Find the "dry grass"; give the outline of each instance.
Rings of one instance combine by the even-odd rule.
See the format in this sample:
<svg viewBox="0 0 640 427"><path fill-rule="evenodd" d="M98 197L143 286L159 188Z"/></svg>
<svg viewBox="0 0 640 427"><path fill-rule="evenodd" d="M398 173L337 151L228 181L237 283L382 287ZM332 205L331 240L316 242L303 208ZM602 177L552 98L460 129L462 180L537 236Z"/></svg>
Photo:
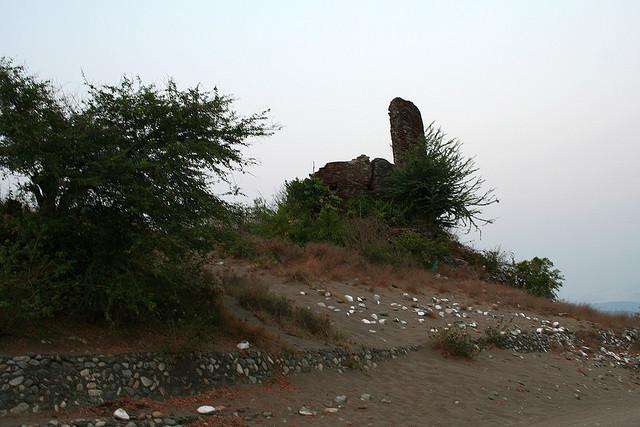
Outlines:
<svg viewBox="0 0 640 427"><path fill-rule="evenodd" d="M333 329L328 317L316 314L307 308L298 306L284 296L280 296L271 292L262 284L257 282L249 283L248 279L231 275L223 277L224 286L228 293L236 298L240 306L253 313L264 320L268 317L273 320L281 327L285 329L295 328L316 337L333 341L339 341L340 337Z"/></svg>
<svg viewBox="0 0 640 427"><path fill-rule="evenodd" d="M267 240L260 243L260 250L276 261L267 267L273 271L292 280L303 277L303 282L329 280L340 281L370 287L386 287L394 285L415 293L428 289L444 293L462 293L475 300L479 303L498 304L544 315L563 315L579 320L589 321L602 327L616 329L640 326L640 319L630 315L604 313L586 305L558 302L528 294L526 291L479 280L475 271L465 267L442 266L441 274L447 278L437 276L425 269L406 267L394 267L370 263L355 251L325 243L310 243L303 248L290 242L279 240Z"/></svg>

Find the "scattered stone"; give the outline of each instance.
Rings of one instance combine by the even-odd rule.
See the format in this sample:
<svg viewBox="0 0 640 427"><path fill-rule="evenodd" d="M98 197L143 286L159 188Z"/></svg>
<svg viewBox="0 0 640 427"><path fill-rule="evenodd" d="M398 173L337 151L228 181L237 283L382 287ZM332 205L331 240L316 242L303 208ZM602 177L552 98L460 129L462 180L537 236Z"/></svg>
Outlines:
<svg viewBox="0 0 640 427"><path fill-rule="evenodd" d="M29 406L26 402L22 402L10 410L10 413L15 415L19 414L23 414L29 410Z"/></svg>
<svg viewBox="0 0 640 427"><path fill-rule="evenodd" d="M298 412L300 415L307 416L312 416L316 415L316 413L310 409L304 406L300 408Z"/></svg>
<svg viewBox="0 0 640 427"><path fill-rule="evenodd" d="M340 405L346 403L347 399L347 396L345 395L338 395L334 398L334 402L335 402Z"/></svg>
<svg viewBox="0 0 640 427"><path fill-rule="evenodd" d="M130 417L128 413L122 408L119 408L114 411L113 416L115 419L125 421L129 421Z"/></svg>
<svg viewBox="0 0 640 427"><path fill-rule="evenodd" d="M22 384L24 380L24 376L19 376L9 381L9 385L16 387Z"/></svg>
<svg viewBox="0 0 640 427"><path fill-rule="evenodd" d="M368 401L371 400L372 396L369 394L365 393L360 395L360 400L364 401Z"/></svg>
<svg viewBox="0 0 640 427"><path fill-rule="evenodd" d="M237 344L237 348L241 350L246 350L250 348L250 345L248 341L244 340Z"/></svg>
<svg viewBox="0 0 640 427"><path fill-rule="evenodd" d="M198 413L204 415L209 415L215 412L216 410L216 408L212 406L208 405L204 405L199 407L198 406L197 411Z"/></svg>

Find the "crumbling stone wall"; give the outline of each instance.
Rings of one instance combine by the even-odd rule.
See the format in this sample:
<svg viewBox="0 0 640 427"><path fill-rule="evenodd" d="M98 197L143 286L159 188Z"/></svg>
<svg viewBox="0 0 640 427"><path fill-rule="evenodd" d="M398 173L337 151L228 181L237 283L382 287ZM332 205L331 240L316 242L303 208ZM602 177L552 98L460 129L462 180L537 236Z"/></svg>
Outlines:
<svg viewBox="0 0 640 427"><path fill-rule="evenodd" d="M379 158L370 161L369 157L363 154L350 161L340 161L328 163L314 174L338 195L342 197L350 197L368 194L375 195L381 192L385 178L392 172L394 165L385 159ZM420 112L412 102L398 98L394 98L389 105L389 110L393 155L395 164L401 164L416 143L424 134L423 124Z"/></svg>
<svg viewBox="0 0 640 427"><path fill-rule="evenodd" d="M393 165L384 159L377 158L372 161L365 155L361 155L355 159L348 161L331 162L320 168L316 174L328 187L341 197L352 197L358 195L371 193L376 194L381 191L381 185L385 177L391 172Z"/></svg>

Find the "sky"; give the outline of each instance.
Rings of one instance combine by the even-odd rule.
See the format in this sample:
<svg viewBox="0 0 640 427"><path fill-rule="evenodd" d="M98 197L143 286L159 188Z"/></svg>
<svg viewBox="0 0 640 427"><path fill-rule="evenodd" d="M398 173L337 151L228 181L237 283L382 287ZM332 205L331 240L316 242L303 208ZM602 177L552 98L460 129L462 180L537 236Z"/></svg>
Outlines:
<svg viewBox="0 0 640 427"><path fill-rule="evenodd" d="M82 97L83 74L93 83L113 83L126 73L160 85L172 76L182 88L197 84L235 96L237 110L244 115L270 108L270 117L283 127L273 137L256 140L245 153L261 162L244 175L234 177L249 202L256 197L272 198L286 180L305 176L329 161L352 159L361 154L392 159L387 108L391 99L399 95L420 107L425 124L432 121L463 142L463 153L474 159L488 187L494 188L500 202L485 210L496 222L483 228L482 233L460 234L460 239L480 249L503 248L519 259L543 256L550 258L566 277L559 297L573 302L640 301L640 282L635 263L640 255L640 170L637 165L640 154L640 4L636 1L318 1L59 1L0 0L0 56L8 56L42 78L51 79L66 93Z"/></svg>

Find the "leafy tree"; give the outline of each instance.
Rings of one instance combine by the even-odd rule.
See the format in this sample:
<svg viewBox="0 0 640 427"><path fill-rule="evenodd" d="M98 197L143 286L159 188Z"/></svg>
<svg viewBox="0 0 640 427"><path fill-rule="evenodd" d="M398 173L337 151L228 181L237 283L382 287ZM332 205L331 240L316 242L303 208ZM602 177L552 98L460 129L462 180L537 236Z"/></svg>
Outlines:
<svg viewBox="0 0 640 427"><path fill-rule="evenodd" d="M493 190L482 191L484 180L476 175L477 171L473 159L464 157L461 152L461 142L456 139L447 139L444 132L430 124L425 131L425 136L411 153L403 164L397 165L385 183L385 192L387 197L403 209L407 220L414 223L419 223L428 228L438 228L445 229L460 225L471 228L492 221L481 216L483 207L499 202L493 195Z"/></svg>
<svg viewBox="0 0 640 427"><path fill-rule="evenodd" d="M196 253L210 247L213 227L231 219L232 208L211 188L217 182L226 181L230 172L242 170L249 162L241 153L249 138L270 135L276 128L267 123L266 111L244 117L233 111L233 99L214 90L209 93L198 86L182 90L170 79L163 88L124 76L118 84L102 86L86 83L87 95L78 102L56 90L52 82L29 75L25 69L3 58L0 62L0 172L23 177L19 189L22 199L29 207L20 224L38 239L39 249L51 259L64 258L74 267L66 277L69 296L62 306L78 312L113 317L139 317L146 314L179 317L185 315L179 300L198 287L200 273Z"/></svg>
<svg viewBox="0 0 640 427"><path fill-rule="evenodd" d="M542 258L534 257L534 258L516 263L514 262L510 268L509 274L510 278L509 282L512 286L524 289L530 293L537 296L553 299L557 298L557 292L560 288L564 279L561 273L548 258Z"/></svg>

